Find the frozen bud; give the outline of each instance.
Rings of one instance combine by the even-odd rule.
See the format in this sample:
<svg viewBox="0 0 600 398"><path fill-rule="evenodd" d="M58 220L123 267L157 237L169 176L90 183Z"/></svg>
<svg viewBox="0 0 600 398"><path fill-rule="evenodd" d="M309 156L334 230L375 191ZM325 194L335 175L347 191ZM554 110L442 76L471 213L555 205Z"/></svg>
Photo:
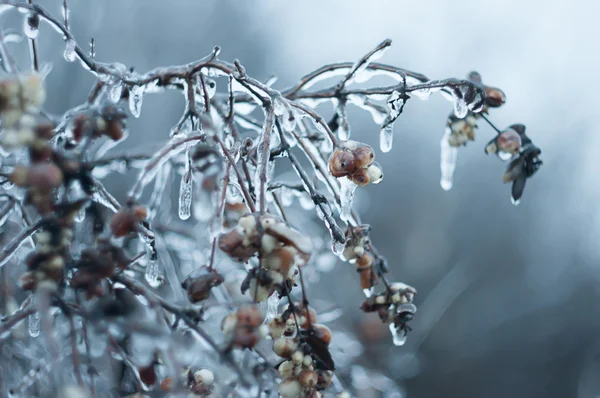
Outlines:
<svg viewBox="0 0 600 398"><path fill-rule="evenodd" d="M360 277L361 287L363 290L368 289L376 285L378 281L378 277L376 273L374 272L372 267L368 267L370 268L362 269L360 271Z"/></svg>
<svg viewBox="0 0 600 398"><path fill-rule="evenodd" d="M214 376L213 372L207 369L200 369L194 373L194 378L195 382L202 385L203 386L207 387L211 386L214 382Z"/></svg>
<svg viewBox="0 0 600 398"><path fill-rule="evenodd" d="M263 258L262 264L266 269L279 271L282 275L287 275L290 269L294 264L297 251L293 247L285 246L281 248L273 250L272 252L265 256Z"/></svg>
<svg viewBox="0 0 600 398"><path fill-rule="evenodd" d="M277 316L272 319L268 324L270 337L271 336L274 340L279 338L283 335L286 330L286 321L283 320L281 316Z"/></svg>
<svg viewBox="0 0 600 398"><path fill-rule="evenodd" d="M192 272L185 280L182 284L182 288L187 291L189 300L194 303L207 299L210 295L211 289L221 284L225 280L222 276L213 270L208 269L208 267L204 266Z"/></svg>
<svg viewBox="0 0 600 398"><path fill-rule="evenodd" d="M497 138L497 143L499 150L512 154L519 153L521 146L521 138L519 134L515 130L511 129L507 129L502 132Z"/></svg>
<svg viewBox="0 0 600 398"><path fill-rule="evenodd" d="M331 173L334 177L343 177L351 174L355 171L356 167L356 160L354 154L349 150L341 148L337 148L332 154L329 159L328 165Z"/></svg>
<svg viewBox="0 0 600 398"><path fill-rule="evenodd" d="M228 232L221 234L218 239L218 247L232 259L242 262L248 261L257 251L256 245L249 242L245 238L237 229L235 229Z"/></svg>
<svg viewBox="0 0 600 398"><path fill-rule="evenodd" d="M316 387L318 379L318 377L317 373L311 370L304 370L298 375L298 379L301 385L306 389L312 389Z"/></svg>
<svg viewBox="0 0 600 398"><path fill-rule="evenodd" d="M294 352L297 348L297 342L292 338L287 338L283 337L274 341L273 346L273 351L279 356L283 358L290 358Z"/></svg>
<svg viewBox="0 0 600 398"><path fill-rule="evenodd" d="M256 328L262 324L264 320L264 317L260 310L257 306L251 305L246 305L239 308L237 312L237 321L239 325L250 326L248 327Z"/></svg>
<svg viewBox="0 0 600 398"><path fill-rule="evenodd" d="M381 167L379 163L375 162L374 163L367 167L367 172L369 179L372 184L376 184L380 183L383 178L383 172Z"/></svg>
<svg viewBox="0 0 600 398"><path fill-rule="evenodd" d="M320 324L313 324L312 327L313 332L314 336L323 342L324 344L329 345L329 344L331 340L331 331L327 326Z"/></svg>
<svg viewBox="0 0 600 398"><path fill-rule="evenodd" d="M356 169L352 175L350 177L351 181L358 186L363 187L369 184L370 180L367 169L363 168L359 169Z"/></svg>
<svg viewBox="0 0 600 398"><path fill-rule="evenodd" d="M486 96L485 101L487 106L494 107L498 107L504 104L506 100L506 97L503 91L497 88L491 87L486 87L485 92L486 90Z"/></svg>
<svg viewBox="0 0 600 398"><path fill-rule="evenodd" d="M280 383L278 391L282 398L299 398L302 392L302 387L300 383L297 378L286 378Z"/></svg>
<svg viewBox="0 0 600 398"><path fill-rule="evenodd" d="M125 207L121 209L116 213L113 216L110 223L110 228L115 237L123 237L137 230L138 223L147 217L147 210L141 206L134 206L132 207Z"/></svg>
<svg viewBox="0 0 600 398"><path fill-rule="evenodd" d="M375 156L373 148L363 143L359 143L357 147L353 152L355 159L356 168L366 168L374 162Z"/></svg>
<svg viewBox="0 0 600 398"><path fill-rule="evenodd" d="M373 264L374 260L374 256L370 253L368 252L364 252L361 256L357 257L356 263L357 269L361 269L369 267Z"/></svg>

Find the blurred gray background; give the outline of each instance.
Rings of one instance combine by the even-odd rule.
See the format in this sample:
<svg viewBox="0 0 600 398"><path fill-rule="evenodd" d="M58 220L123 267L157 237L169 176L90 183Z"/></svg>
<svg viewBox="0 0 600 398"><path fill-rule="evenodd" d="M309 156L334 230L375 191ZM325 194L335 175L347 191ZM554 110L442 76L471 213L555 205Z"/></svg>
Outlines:
<svg viewBox="0 0 600 398"><path fill-rule="evenodd" d="M407 345L394 348L376 322L356 311L362 300L352 265L340 264L320 281L326 288L313 287L314 293L347 309L341 321L357 329L366 343L363 363L377 367L400 384L408 397L596 397L600 395L600 281L599 245L600 220L597 147L599 143L597 81L600 3L592 1L430 1L247 1L71 0L71 29L82 45L94 36L98 61L119 61L142 72L157 66L190 62L209 53L215 44L222 46L221 59L240 59L250 75L262 80L272 75L280 76L275 88L285 88L306 73L326 63L356 60L386 37L394 41L382 62L421 72L432 78L463 77L472 69L479 71L485 82L504 89L508 103L489 117L501 128L513 123L526 123L529 136L542 148L544 166L528 183L522 203L516 207L509 201L510 187L502 184L503 163L484 154L483 147L494 131L481 124L477 142L460 151L454 189L445 193L439 186L439 142L451 104L438 95L426 102L411 100L396 125L394 148L389 154L376 153L386 175L383 183L360 191L357 205L365 221L373 226L372 239L388 259L393 277L417 287L419 310ZM48 79L48 111L58 114L84 101L94 79L77 64L63 61L61 38L43 26L39 40L41 60L54 64ZM140 119L129 121L131 142L163 140L182 112L183 98L177 93L146 96ZM378 129L362 110L350 108L353 137L378 148ZM60 17L60 0L38 0L41 5ZM17 13L2 22L20 24ZM116 180L112 188L125 190L125 182ZM26 61L26 46L20 46L21 56Z"/></svg>

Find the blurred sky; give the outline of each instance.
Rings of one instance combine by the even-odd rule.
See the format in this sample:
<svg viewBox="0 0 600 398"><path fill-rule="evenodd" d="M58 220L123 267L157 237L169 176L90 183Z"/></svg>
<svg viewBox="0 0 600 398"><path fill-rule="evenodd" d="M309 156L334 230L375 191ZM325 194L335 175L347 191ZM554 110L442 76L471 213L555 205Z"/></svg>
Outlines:
<svg viewBox="0 0 600 398"><path fill-rule="evenodd" d="M421 72L432 78L463 77L472 69L479 71L485 82L504 89L508 103L489 117L501 128L513 123L526 123L528 136L543 150L544 167L528 182L521 205L514 207L509 200L510 187L502 184L503 163L484 154L483 147L494 131L481 124L477 142L460 151L454 189L445 193L439 186L439 142L451 104L439 96L426 101L410 100L395 127L394 149L389 154L376 153L386 173L383 183L360 191L357 205L373 229L372 238L389 261L394 278L416 286L420 308L409 344L399 349L383 343L369 347L365 358L402 383L409 397L597 397L600 393L600 307L599 220L598 99L599 24L600 1L422 1L246 1L70 0L72 30L81 44L95 37L97 59L106 62L118 61L144 71L154 67L188 62L208 54L214 45L221 45L223 59L239 58L251 75L262 80L274 74L281 77L274 87L283 88L324 63L355 60L387 37L394 43L381 61ZM47 28L40 35L41 58L54 64L48 80L49 110L58 114L83 101L94 79L77 65L63 62L61 39ZM145 98L141 119L130 122L131 140L137 142L163 139L182 113L183 97L169 93ZM362 297L346 295L356 287L354 270L339 263L333 275L324 275L322 283L339 283L341 293L321 293L345 306L351 321L363 319L355 313ZM378 147L378 129L362 110L351 109L352 137ZM60 15L59 0L38 1L56 15ZM4 19L5 24L20 24L16 13ZM115 190L124 183L114 180Z"/></svg>

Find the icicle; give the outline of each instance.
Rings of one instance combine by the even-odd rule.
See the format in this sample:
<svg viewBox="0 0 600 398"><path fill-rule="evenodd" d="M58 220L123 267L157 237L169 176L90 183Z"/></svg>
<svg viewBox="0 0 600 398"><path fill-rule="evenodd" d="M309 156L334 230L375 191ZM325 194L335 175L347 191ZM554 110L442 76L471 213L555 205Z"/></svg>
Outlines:
<svg viewBox="0 0 600 398"><path fill-rule="evenodd" d="M29 39L33 40L37 38L39 31L39 23L40 21L38 13L31 13L25 18L24 29L25 34Z"/></svg>
<svg viewBox="0 0 600 398"><path fill-rule="evenodd" d="M132 115L136 118L140 116L143 99L144 92L144 88L141 86L134 86L130 88L129 95L129 108Z"/></svg>
<svg viewBox="0 0 600 398"><path fill-rule="evenodd" d="M66 42L64 54L64 59L68 62L74 62L76 58L76 52L75 47L76 49L76 43L74 40L70 39Z"/></svg>
<svg viewBox="0 0 600 398"><path fill-rule="evenodd" d="M369 80L372 75L366 72L369 65L373 62L381 58L385 53L390 46L392 41L388 41L381 44L379 48L370 55L356 70L353 80L358 83L363 83Z"/></svg>
<svg viewBox="0 0 600 398"><path fill-rule="evenodd" d="M381 128L380 133L380 148L382 152L386 153L391 151L393 142L393 124L388 124Z"/></svg>
<svg viewBox="0 0 600 398"><path fill-rule="evenodd" d="M340 199L341 205L340 218L344 221L348 222L351 218L352 207L354 198L354 193L357 186L351 180L346 177L339 178L341 189Z"/></svg>
<svg viewBox="0 0 600 398"><path fill-rule="evenodd" d="M515 206L519 205L521 201L520 199L516 199L516 201L511 195L511 203Z"/></svg>
<svg viewBox="0 0 600 398"><path fill-rule="evenodd" d="M40 332L40 315L38 311L35 311L35 312L29 315L28 318L28 331L30 336L34 338L39 336ZM32 296L31 304L29 305L33 305L36 306L36 302L35 296Z"/></svg>
<svg viewBox="0 0 600 398"><path fill-rule="evenodd" d="M191 170L188 169L181 178L179 195L179 199L178 212L180 219L186 220L190 217L191 213L192 196L193 184L193 179L191 175Z"/></svg>
<svg viewBox="0 0 600 398"><path fill-rule="evenodd" d="M213 192L202 189L202 186L205 185L205 177L200 176L198 182L194 185L197 187L194 195L193 206L193 213L196 220L203 222L208 220L212 217L215 205Z"/></svg>
<svg viewBox="0 0 600 398"><path fill-rule="evenodd" d="M158 259L153 259L151 254L147 253L148 258L145 271L145 278L150 287L156 288L160 286L159 273L159 266Z"/></svg>
<svg viewBox="0 0 600 398"><path fill-rule="evenodd" d="M407 340L405 332L400 332L399 334L398 330L394 324L393 323L389 325L389 329L392 335L393 340L393 344L396 346L403 346Z"/></svg>
<svg viewBox="0 0 600 398"><path fill-rule="evenodd" d="M344 104L340 104L336 110L337 115L338 119L338 123L337 134L339 139L345 141L349 139L351 134L350 127L347 119L346 108Z"/></svg>
<svg viewBox="0 0 600 398"><path fill-rule="evenodd" d="M278 295L274 292L267 300L266 304L267 306L265 320L267 323L271 320L277 315L278 311L279 300Z"/></svg>
<svg viewBox="0 0 600 398"><path fill-rule="evenodd" d="M448 141L451 132L451 128L446 128L440 143L441 149L440 161L441 175L440 184L442 188L447 191L451 189L453 185L453 177L456 166L458 150L458 148L450 145Z"/></svg>

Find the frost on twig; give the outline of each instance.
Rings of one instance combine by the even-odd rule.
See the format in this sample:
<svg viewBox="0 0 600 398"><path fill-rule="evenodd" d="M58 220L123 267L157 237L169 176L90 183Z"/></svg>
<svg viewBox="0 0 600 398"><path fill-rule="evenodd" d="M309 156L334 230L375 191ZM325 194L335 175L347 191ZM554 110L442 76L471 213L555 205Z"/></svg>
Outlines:
<svg viewBox="0 0 600 398"><path fill-rule="evenodd" d="M357 288L367 296L361 310L376 313L389 328L395 345L403 345L417 310L413 302L417 290L403 283L389 281L388 264L369 237L371 227L362 223L353 206L354 192L382 181L384 174L373 147L350 139L349 103L371 113L383 154L392 150L394 125L413 96L424 99L439 91L454 104L441 143L441 186L451 188L459 147L474 140L478 121L483 119L498 132L485 149L510 164L502 180L512 183L512 201L520 201L526 181L541 167L540 152L525 133L525 125L513 124L500 132L487 118L488 112L506 101L501 90L482 84L479 74L471 73L467 79L431 80L421 74L376 62L392 44L387 39L356 61L326 65L304 76L291 88L277 91L271 78L266 84L248 75L241 62L220 60L218 46L208 56L184 65L161 67L140 74L120 63L101 63L95 56L82 50L69 28L69 7L64 1L62 21L32 2L0 0L0 4L24 11L23 27L31 55L31 70L18 70L4 35L0 35L3 73L0 77L0 144L2 152L0 225L17 224L22 230L0 249L0 268L20 276L10 289L30 295L19 309L8 310L0 323L1 339L28 346L28 354L38 350L55 373L40 371L31 376L27 366L20 366L2 380L23 395L34 385L57 394L95 395L115 390L122 395L155 391L202 396L234 390L241 396L259 396L264 391L277 390L282 397L320 397L326 392L342 392L337 375L349 371L335 360L335 338L317 304L311 306L305 272L319 269L319 257L334 255L356 266ZM64 60L79 63L97 79L88 97L57 120L49 120L43 108L46 96L36 44L40 22L51 25L65 39ZM164 136L163 145L157 151L113 154L115 144L141 132L127 129L127 116L143 117L144 97L169 90L181 93L186 101L179 120ZM121 204L103 184L115 174L132 170L136 178ZM324 101L334 105L335 115L327 119L314 108ZM170 213L170 192L177 193L177 218ZM115 378L103 368L110 359L120 370ZM388 79L388 86L368 86L376 75ZM317 231L306 221L313 216L324 227ZM315 90L314 83L333 80L331 85ZM291 226L292 213L307 215ZM281 173L285 161L291 165L291 174ZM25 320L29 334L16 333Z"/></svg>

